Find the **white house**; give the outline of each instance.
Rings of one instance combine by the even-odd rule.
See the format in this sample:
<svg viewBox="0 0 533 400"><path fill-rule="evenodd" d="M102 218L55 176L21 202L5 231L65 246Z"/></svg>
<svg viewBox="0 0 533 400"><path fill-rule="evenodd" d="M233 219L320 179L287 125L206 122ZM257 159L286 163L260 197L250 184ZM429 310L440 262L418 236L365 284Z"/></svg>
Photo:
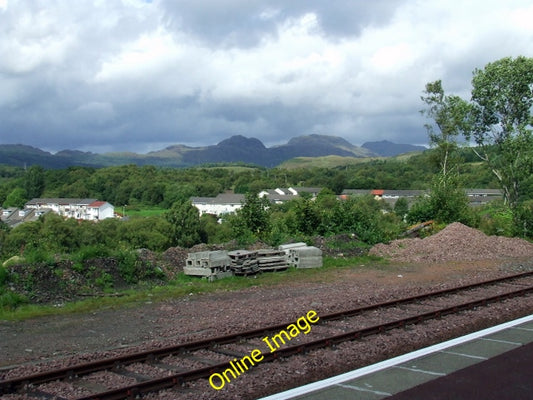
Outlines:
<svg viewBox="0 0 533 400"><path fill-rule="evenodd" d="M103 201L95 201L88 205L87 210L88 220L98 220L110 218L114 217L114 207L110 203Z"/></svg>
<svg viewBox="0 0 533 400"><path fill-rule="evenodd" d="M93 199L69 198L35 198L26 203L25 208L40 210L49 209L61 216L84 220L99 220L114 217L114 208L110 203Z"/></svg>
<svg viewBox="0 0 533 400"><path fill-rule="evenodd" d="M229 213L233 213L237 210L241 208L245 200L245 196L241 194L232 194L224 193L214 197L192 197L191 200L192 205L198 209L201 215L206 214L210 214L218 216Z"/></svg>
<svg viewBox="0 0 533 400"><path fill-rule="evenodd" d="M191 203L200 211L200 215L206 214L210 214L218 216L229 213L233 213L242 207L245 201L245 196L241 194L224 193L220 194L215 197L190 197ZM257 195L260 197L266 197L272 203L278 204L298 198L301 192L307 192L314 198L320 192L321 188L303 188L298 187L298 189L290 188L280 188L263 190Z"/></svg>

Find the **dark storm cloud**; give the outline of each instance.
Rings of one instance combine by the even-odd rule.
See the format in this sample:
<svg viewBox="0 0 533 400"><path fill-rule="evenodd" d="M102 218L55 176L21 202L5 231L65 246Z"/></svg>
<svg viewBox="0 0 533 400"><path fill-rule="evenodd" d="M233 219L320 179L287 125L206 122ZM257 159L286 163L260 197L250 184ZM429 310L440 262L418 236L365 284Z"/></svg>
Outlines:
<svg viewBox="0 0 533 400"><path fill-rule="evenodd" d="M460 7L443 0L417 1L378 0L374 1L337 0L329 3L319 0L205 0L193 2L182 0L130 0L107 2L80 0L75 5L65 0L27 2L11 0L0 0L0 143L24 143L51 150L70 148L95 151L126 150L145 152L178 143L193 145L215 144L234 134L257 138L269 145L283 143L293 136L315 133L341 136L355 144L384 139L418 144L427 142L420 98L425 83L441 78L446 91L468 97L472 70L504 56L533 55L533 6L526 0L503 2L492 0L464 2Z"/></svg>

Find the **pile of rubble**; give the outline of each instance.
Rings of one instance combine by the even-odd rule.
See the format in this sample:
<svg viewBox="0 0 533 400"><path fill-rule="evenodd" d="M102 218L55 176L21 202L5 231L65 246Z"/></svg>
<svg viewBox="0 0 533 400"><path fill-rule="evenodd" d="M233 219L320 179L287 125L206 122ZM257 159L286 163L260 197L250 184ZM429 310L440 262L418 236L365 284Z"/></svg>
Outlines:
<svg viewBox="0 0 533 400"><path fill-rule="evenodd" d="M403 262L436 262L459 261L475 261L479 260L533 257L533 244L523 239L497 236L487 236L482 232L459 223L452 223L436 234L425 238L403 239L393 241L389 244L377 244L370 250L369 254L388 258L394 261Z"/></svg>
<svg viewBox="0 0 533 400"><path fill-rule="evenodd" d="M222 250L195 252L189 253L183 270L186 275L197 276L205 278L211 281L233 275L242 276L252 275L262 272L271 272L284 270L292 266L299 268L314 268L322 266L322 251L316 247L308 246L304 243L296 243L281 246L277 249L239 250L230 251Z"/></svg>

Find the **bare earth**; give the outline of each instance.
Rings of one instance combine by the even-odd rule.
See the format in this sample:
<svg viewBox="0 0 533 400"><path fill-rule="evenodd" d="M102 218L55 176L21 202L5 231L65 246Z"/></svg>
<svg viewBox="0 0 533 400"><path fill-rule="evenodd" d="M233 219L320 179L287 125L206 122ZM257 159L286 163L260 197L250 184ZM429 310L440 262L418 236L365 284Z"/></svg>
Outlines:
<svg viewBox="0 0 533 400"><path fill-rule="evenodd" d="M533 269L533 244L515 239L515 246L526 253L515 251L518 257L496 256L482 242L490 238L479 236L475 237L470 233L463 241L472 240L467 248L475 254L473 241L478 240L483 257L462 257L471 261L435 260L430 262L418 253L414 256L418 262L393 262L389 265L332 270L326 282L311 277L301 282L289 282L271 287L254 287L236 292L220 292L202 295L196 294L163 302L138 304L127 308L98 310L89 314L41 318L19 322L0 321L0 379L39 371L39 362L51 365L64 365L98 357L114 355L136 347L151 348L256 328L261 325L293 321L313 309L319 315L441 288L447 288ZM506 302L501 305L487 307L476 314L472 312L440 322L427 323L425 329L415 327L409 333L385 335L370 342L345 344L328 353L319 351L313 356L256 368L218 393L205 384L205 388L188 388L183 392L169 391L156 398L255 398L316 379L323 378L487 326L533 313L533 295L524 299ZM440 236L441 244L433 252L441 251L462 226L457 226ZM462 249L460 242L454 248Z"/></svg>

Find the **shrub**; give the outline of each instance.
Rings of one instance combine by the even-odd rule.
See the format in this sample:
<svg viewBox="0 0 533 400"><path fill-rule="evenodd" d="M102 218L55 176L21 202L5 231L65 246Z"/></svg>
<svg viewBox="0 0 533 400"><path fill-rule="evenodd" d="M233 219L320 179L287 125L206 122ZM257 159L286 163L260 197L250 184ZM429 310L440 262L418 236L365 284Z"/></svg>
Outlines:
<svg viewBox="0 0 533 400"><path fill-rule="evenodd" d="M9 275L8 271L2 266L0 266L0 288L4 286L8 279Z"/></svg>
<svg viewBox="0 0 533 400"><path fill-rule="evenodd" d="M126 282L131 284L136 283L143 277L139 276L138 265L140 262L138 259L137 254L132 251L122 250L117 253L116 258L118 263L120 275Z"/></svg>
<svg viewBox="0 0 533 400"><path fill-rule="evenodd" d="M481 207L477 212L479 217L479 229L488 235L512 236L514 232L513 219L513 215L510 208L501 201L495 201Z"/></svg>
<svg viewBox="0 0 533 400"><path fill-rule="evenodd" d="M42 263L52 266L55 262L54 255L48 251L40 247L36 248L27 249L24 254L25 263L30 264L35 264Z"/></svg>
<svg viewBox="0 0 533 400"><path fill-rule="evenodd" d="M0 308L5 309L11 310L15 309L20 305L28 303L28 299L26 297L11 291L0 292Z"/></svg>
<svg viewBox="0 0 533 400"><path fill-rule="evenodd" d="M515 209L513 215L513 221L514 233L525 238L533 238L533 200L528 200L518 205Z"/></svg>

